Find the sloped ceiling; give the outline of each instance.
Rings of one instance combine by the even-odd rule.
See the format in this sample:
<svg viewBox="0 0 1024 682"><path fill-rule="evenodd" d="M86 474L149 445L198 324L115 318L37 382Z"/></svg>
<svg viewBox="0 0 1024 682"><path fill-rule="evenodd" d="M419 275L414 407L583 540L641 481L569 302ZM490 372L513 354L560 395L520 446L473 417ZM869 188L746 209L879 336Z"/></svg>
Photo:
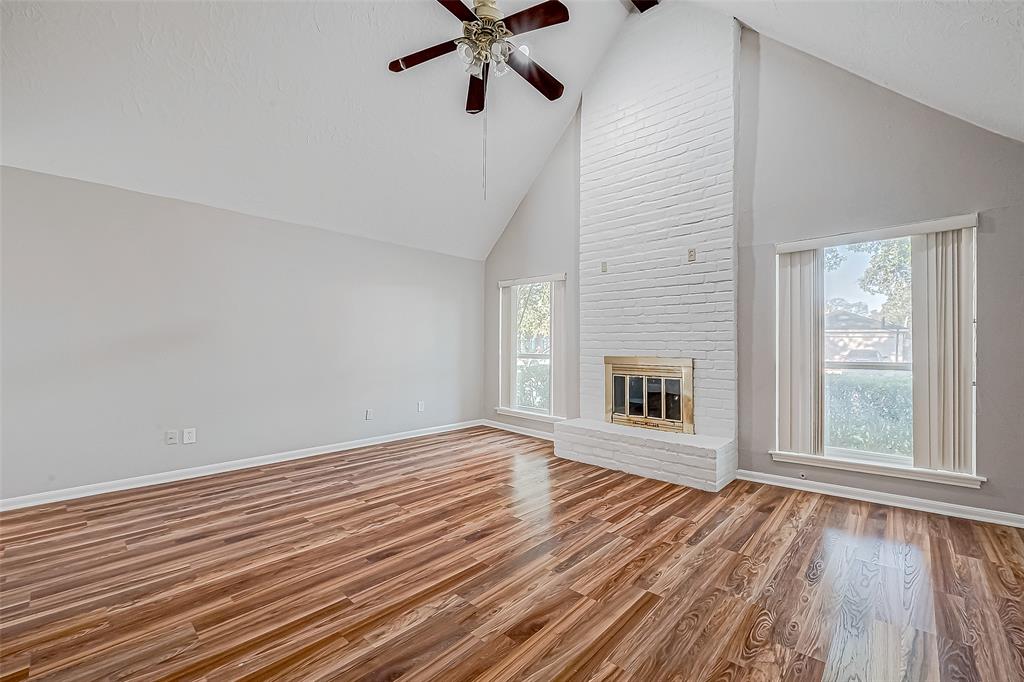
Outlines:
<svg viewBox="0 0 1024 682"><path fill-rule="evenodd" d="M463 113L468 78L453 54L396 75L386 70L387 61L455 36L460 24L434 0L368 0L343 2L3 2L2 163L472 258L485 258L575 111L581 89L628 14L623 0L568 0L572 21L524 36L533 56L567 85L563 99L550 104L514 74L495 80L489 93L487 118ZM814 1L709 0L703 4L736 17L756 30L935 108L1015 139L1024 140L1024 2ZM499 0L507 14L532 5L538 0ZM487 195L482 187L484 121L487 128Z"/></svg>
<svg viewBox="0 0 1024 682"><path fill-rule="evenodd" d="M388 72L388 61L457 36L462 25L435 1L366 1L356 2L294 3L202 2L3 2L2 137L5 164L476 259L487 255L575 111L583 85L628 13L621 0L568 0L571 22L524 35L532 56L566 85L564 97L551 104L514 73L491 82L487 116L464 113L468 79L454 53L399 74ZM500 0L508 14L535 4L538 0ZM484 125L488 174L485 200L482 185Z"/></svg>
<svg viewBox="0 0 1024 682"><path fill-rule="evenodd" d="M784 0L707 0L703 3L719 11L729 13L755 30L929 106L1005 136L1024 141L1024 3L1019 0L974 1L922 0Z"/></svg>

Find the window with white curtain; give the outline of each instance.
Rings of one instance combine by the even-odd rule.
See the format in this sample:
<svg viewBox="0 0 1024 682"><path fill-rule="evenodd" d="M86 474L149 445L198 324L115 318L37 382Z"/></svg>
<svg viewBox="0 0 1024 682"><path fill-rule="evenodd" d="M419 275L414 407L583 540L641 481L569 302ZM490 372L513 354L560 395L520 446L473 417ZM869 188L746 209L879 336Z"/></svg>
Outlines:
<svg viewBox="0 0 1024 682"><path fill-rule="evenodd" d="M813 463L840 468L839 462L856 463L864 470L898 475L907 469L954 473L948 482L976 487L980 480L974 467L975 214L899 227L786 244L778 247L778 323L777 352L778 420L776 460Z"/></svg>
<svg viewBox="0 0 1024 682"><path fill-rule="evenodd" d="M546 276L499 282L501 297L500 405L497 411L526 417L555 418L564 416L562 377L563 327L562 316L565 274Z"/></svg>

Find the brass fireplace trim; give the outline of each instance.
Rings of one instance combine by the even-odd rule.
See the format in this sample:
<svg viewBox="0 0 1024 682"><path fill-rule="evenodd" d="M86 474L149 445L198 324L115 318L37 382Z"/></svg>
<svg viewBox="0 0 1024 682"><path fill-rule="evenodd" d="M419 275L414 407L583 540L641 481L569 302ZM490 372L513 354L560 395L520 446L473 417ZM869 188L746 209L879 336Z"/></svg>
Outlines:
<svg viewBox="0 0 1024 682"><path fill-rule="evenodd" d="M693 363L692 358L676 358L645 356L605 356L605 418L606 422L671 432L694 434L694 425ZM613 378L614 374L619 374L680 379L681 405L681 421L676 421L640 416L614 413L614 397Z"/></svg>

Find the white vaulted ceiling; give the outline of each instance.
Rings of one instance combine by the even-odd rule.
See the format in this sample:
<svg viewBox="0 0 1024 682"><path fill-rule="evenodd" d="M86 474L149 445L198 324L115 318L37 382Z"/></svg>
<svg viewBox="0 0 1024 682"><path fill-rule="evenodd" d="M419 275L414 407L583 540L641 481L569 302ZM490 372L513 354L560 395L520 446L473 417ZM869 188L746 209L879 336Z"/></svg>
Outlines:
<svg viewBox="0 0 1024 682"><path fill-rule="evenodd" d="M457 36L462 25L436 1L290 3L180 2L3 2L2 126L4 164L472 258L485 258L573 114L583 85L628 13L620 0L567 0L571 22L523 35L533 57L566 85L562 99L550 103L514 73L493 81L488 93L486 201L481 188L484 117L464 113L468 79L454 53L396 75L386 68L390 60ZM540 0L499 0L507 14L535 4Z"/></svg>
<svg viewBox="0 0 1024 682"><path fill-rule="evenodd" d="M454 53L396 75L387 70L388 61L456 36L461 24L434 0L372 0L337 2L5 2L2 6L2 162L11 165L472 258L485 258L571 118L583 86L628 14L623 0L568 0L571 22L524 35L533 56L567 86L561 101L548 102L514 73L493 81L487 97L487 200L481 188L484 117L464 114L467 80ZM706 0L705 4L734 16L763 33L923 103L1005 135L1024 141L1024 2ZM508 14L540 0L498 0ZM642 20L658 21L657 8Z"/></svg>
<svg viewBox="0 0 1024 682"><path fill-rule="evenodd" d="M931 107L1006 136L1024 141L1024 1L1014 0L703 0L709 7L733 15L757 31Z"/></svg>

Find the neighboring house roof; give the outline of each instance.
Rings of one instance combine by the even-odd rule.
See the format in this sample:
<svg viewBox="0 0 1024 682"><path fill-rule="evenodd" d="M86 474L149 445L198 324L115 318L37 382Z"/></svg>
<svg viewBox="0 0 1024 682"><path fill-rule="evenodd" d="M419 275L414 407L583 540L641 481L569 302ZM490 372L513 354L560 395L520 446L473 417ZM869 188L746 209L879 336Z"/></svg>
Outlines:
<svg viewBox="0 0 1024 682"><path fill-rule="evenodd" d="M847 311L832 311L825 314L825 329L830 330L887 330L892 331L905 330L905 327L879 320L870 317Z"/></svg>

